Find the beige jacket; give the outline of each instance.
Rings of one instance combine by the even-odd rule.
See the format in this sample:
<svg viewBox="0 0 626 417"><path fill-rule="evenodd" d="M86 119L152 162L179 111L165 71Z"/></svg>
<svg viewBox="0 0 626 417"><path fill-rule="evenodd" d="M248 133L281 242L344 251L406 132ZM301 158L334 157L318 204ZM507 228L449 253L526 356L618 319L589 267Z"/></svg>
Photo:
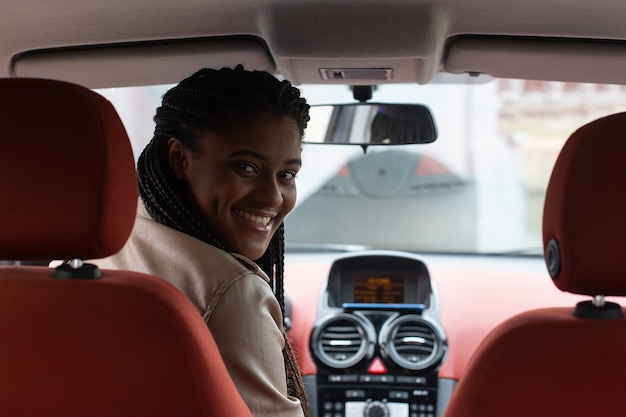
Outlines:
<svg viewBox="0 0 626 417"><path fill-rule="evenodd" d="M255 417L288 417L303 416L299 399L287 395L286 381L283 354L284 340L281 332L282 318L280 307L269 285L269 279L254 262L242 256L229 254L190 236L151 220L140 199L135 225L130 238L122 250L115 255L96 262L101 268L134 270L159 276L175 286L192 301L208 325L218 346L231 377Z"/></svg>

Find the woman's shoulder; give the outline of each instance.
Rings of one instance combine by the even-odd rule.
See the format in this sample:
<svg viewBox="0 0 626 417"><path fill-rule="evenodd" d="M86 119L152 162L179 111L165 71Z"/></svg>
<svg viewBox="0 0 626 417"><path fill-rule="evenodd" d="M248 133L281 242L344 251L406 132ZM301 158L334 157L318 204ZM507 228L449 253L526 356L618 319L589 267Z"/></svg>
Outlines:
<svg viewBox="0 0 626 417"><path fill-rule="evenodd" d="M101 268L116 269L127 269L146 273L160 277L176 287L188 297L202 313L210 310L218 298L236 281L245 278L252 281L269 283L269 278L253 261L241 255L228 253L205 242L154 221L145 213L138 211L136 221L130 237L121 251L110 257L96 262Z"/></svg>
<svg viewBox="0 0 626 417"><path fill-rule="evenodd" d="M134 229L128 241L126 250L132 258L154 263L153 269L157 269L158 264L170 271L175 266L178 271L188 271L200 274L212 271L215 276L226 276L250 273L257 274L262 273L254 262L244 257L226 252L194 237L159 223L148 217L138 215Z"/></svg>

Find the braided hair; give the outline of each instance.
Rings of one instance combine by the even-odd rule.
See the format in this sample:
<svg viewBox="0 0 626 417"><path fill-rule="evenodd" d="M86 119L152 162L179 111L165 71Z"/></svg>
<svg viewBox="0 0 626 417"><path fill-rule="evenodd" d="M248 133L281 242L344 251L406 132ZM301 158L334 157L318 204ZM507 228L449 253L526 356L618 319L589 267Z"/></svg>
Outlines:
<svg viewBox="0 0 626 417"><path fill-rule="evenodd" d="M193 152L199 151L199 141L208 131L222 135L237 127L253 123L261 115L271 115L277 118L290 117L296 122L302 138L309 118L309 107L299 90L286 80L281 81L265 71L247 71L239 64L236 68L201 69L166 92L154 118L156 124L153 138L140 155L137 164L140 196L149 214L155 221L194 237L229 253L226 243L212 232L200 213L193 207L182 184L170 169L168 163L168 140L175 137L188 149ZM284 271L284 225L281 224L271 240L266 252L255 262L270 278L270 283L285 317L285 309L283 277ZM300 372L288 337L283 329L285 340L284 356L289 394L300 398L305 416L308 416L308 406Z"/></svg>

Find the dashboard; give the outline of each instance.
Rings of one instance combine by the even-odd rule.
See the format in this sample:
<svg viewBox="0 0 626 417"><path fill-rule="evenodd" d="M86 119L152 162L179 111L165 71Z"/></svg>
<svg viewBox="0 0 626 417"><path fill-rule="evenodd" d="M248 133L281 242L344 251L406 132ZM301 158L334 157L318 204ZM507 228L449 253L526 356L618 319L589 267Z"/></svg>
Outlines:
<svg viewBox="0 0 626 417"><path fill-rule="evenodd" d="M310 403L316 405L310 417L442 417L455 386L462 377L474 351L485 336L502 321L522 311L549 306L574 306L582 297L559 291L552 283L540 257L508 257L433 255L419 255L395 251L365 251L339 254L287 254L285 268L285 289L290 304L292 327L289 332L299 361Z"/></svg>

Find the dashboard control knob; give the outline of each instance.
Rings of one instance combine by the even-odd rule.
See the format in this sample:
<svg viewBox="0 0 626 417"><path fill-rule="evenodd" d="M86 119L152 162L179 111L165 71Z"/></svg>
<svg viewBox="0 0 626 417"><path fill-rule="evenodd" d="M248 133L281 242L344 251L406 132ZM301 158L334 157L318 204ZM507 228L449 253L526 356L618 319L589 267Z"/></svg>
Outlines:
<svg viewBox="0 0 626 417"><path fill-rule="evenodd" d="M387 407L383 402L379 401L371 401L366 407L364 411L364 417L389 417L389 411Z"/></svg>

